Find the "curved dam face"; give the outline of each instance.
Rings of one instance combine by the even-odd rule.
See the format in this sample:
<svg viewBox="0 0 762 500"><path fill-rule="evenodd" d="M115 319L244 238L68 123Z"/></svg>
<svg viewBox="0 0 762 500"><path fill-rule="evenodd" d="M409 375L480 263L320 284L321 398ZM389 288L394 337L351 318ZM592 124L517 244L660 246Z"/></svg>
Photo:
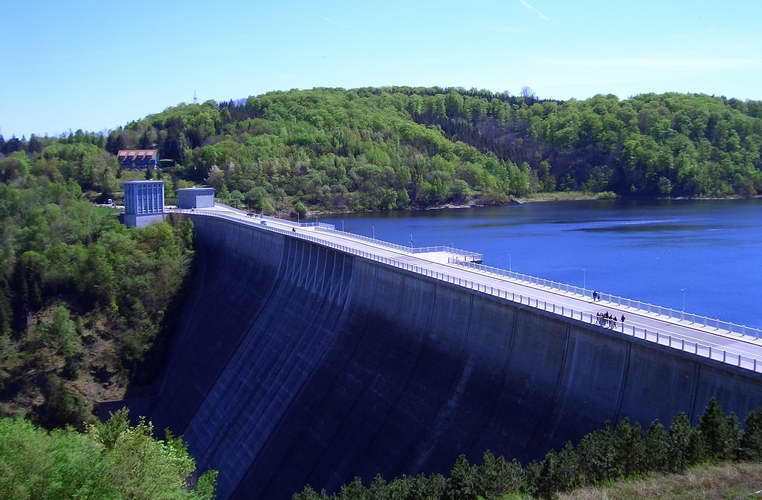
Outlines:
<svg viewBox="0 0 762 500"><path fill-rule="evenodd" d="M150 418L161 428L167 426L184 435L200 469L219 469L219 498L287 498L307 484L330 491L358 476L368 480L377 472L388 478L405 473L448 472L460 452L477 461L485 450L524 460L542 457L546 451L597 428L607 421L627 416L647 426L655 417L666 423L683 410L696 420L712 396L741 417L762 404L762 386L759 375L583 323L350 255L301 240L219 219L194 216L199 262L194 291L189 297Z"/></svg>

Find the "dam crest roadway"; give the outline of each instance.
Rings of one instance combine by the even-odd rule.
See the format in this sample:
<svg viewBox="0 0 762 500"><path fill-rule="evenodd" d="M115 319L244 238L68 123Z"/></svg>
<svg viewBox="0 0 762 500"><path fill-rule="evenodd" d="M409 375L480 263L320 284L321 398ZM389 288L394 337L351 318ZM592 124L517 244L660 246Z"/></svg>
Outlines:
<svg viewBox="0 0 762 500"><path fill-rule="evenodd" d="M316 222L300 223L272 217L251 214L218 203L212 208L189 210L169 208L169 212L219 218L305 240L422 275L572 319L605 327L613 333L637 338L759 373L762 369L762 330L601 293L597 301L593 299L593 291L484 265L480 254L444 246L413 248L338 230L333 225ZM615 317L615 321L603 321L599 314L608 313Z"/></svg>

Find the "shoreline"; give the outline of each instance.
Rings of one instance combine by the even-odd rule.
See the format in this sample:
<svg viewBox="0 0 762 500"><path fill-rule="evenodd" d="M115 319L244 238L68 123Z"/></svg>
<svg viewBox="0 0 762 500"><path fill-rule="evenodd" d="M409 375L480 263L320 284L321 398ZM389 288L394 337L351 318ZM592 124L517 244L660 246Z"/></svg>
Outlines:
<svg viewBox="0 0 762 500"><path fill-rule="evenodd" d="M449 209L459 209L493 207L504 207L522 205L529 203L539 203L581 201L606 201L627 199L617 195L611 197L607 196L600 196L600 193L581 193L569 196L554 196L555 193L547 193L547 196L511 198L507 203L493 204L484 203L480 200L460 204L450 203L426 207L409 207L402 209L385 211L371 210L354 211L350 210L308 210L305 219L339 215L356 215L380 213L429 211ZM718 197L687 197L683 196L677 197L632 198L645 201L722 201L756 199L762 199L762 194L748 197L737 195ZM287 213L279 212L280 215L287 219L292 219Z"/></svg>

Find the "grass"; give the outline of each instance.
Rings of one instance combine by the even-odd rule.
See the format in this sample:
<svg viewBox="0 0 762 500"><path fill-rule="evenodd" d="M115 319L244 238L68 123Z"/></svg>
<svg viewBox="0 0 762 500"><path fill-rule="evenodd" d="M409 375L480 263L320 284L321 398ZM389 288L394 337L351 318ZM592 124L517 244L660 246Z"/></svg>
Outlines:
<svg viewBox="0 0 762 500"><path fill-rule="evenodd" d="M688 500L711 499L742 499L761 498L756 492L762 490L762 463L725 463L717 465L703 465L692 468L684 474L661 474L638 480L617 482L606 486L580 489L558 496L564 500L595 500L624 499L641 500L645 498L682 499Z"/></svg>
<svg viewBox="0 0 762 500"><path fill-rule="evenodd" d="M516 200L523 202L546 201L558 201L581 200L614 199L618 196L612 192L597 192L599 193L582 191L560 191L558 192L542 192L529 194Z"/></svg>

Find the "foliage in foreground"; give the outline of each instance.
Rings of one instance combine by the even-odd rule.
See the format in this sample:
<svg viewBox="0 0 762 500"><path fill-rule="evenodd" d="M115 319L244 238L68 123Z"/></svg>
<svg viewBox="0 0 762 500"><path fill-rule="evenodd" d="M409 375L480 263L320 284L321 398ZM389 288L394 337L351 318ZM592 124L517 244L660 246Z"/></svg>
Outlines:
<svg viewBox="0 0 762 500"><path fill-rule="evenodd" d="M0 418L0 498L27 499L49 498L110 499L189 499L204 500L214 498L217 471L208 471L191 484L191 477L195 470L195 463L181 437L173 437L170 432L166 441L153 439L153 425L142 420L135 426L130 425L126 409L121 409L105 422L88 426L86 433L80 433L70 427L47 431L22 418Z"/></svg>
<svg viewBox="0 0 762 500"><path fill-rule="evenodd" d="M414 500L423 499L462 500L530 496L553 498L559 493L590 486L604 485L616 480L641 478L656 473L681 473L696 465L733 460L762 462L762 408L750 413L745 420L745 431L741 433L737 416L725 414L717 401L712 398L696 427L692 427L686 414L676 416L667 430L657 419L644 431L639 424L631 424L628 419L621 420L616 427L606 424L604 428L587 434L575 445L569 441L562 450L548 452L543 460L532 462L525 466L514 460L509 462L502 457L495 457L490 451L484 452L482 464L471 464L463 454L458 458L448 476L421 474L414 477L406 476L387 481L378 474L366 487L359 477L340 488L338 493L317 492L309 486L293 496L294 500Z"/></svg>

